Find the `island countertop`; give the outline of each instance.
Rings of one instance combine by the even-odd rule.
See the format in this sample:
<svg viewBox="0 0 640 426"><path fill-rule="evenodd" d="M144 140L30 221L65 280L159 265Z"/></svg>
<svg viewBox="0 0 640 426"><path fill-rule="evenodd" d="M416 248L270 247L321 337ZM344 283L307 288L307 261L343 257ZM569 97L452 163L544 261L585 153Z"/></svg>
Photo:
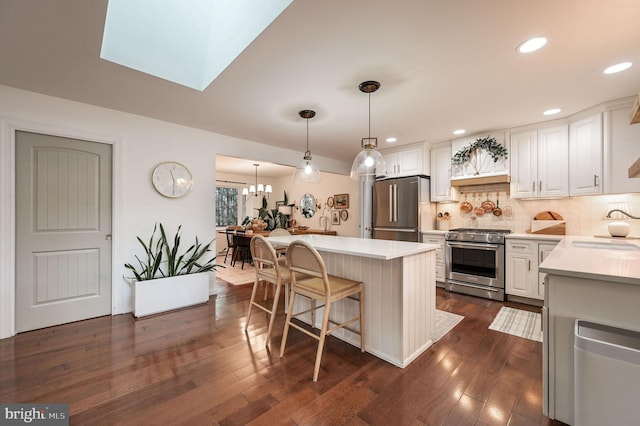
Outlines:
<svg viewBox="0 0 640 426"><path fill-rule="evenodd" d="M277 236L268 237L269 242L286 245L295 240L303 240L308 242L319 251L372 258L377 259L388 260L434 250L440 247L435 244L419 243L411 242L370 239L351 237L319 235L309 234L305 235Z"/></svg>
<svg viewBox="0 0 640 426"><path fill-rule="evenodd" d="M640 248L640 240L631 240L596 238L590 237L566 236L554 249L541 264L539 270L544 273L627 284L640 285L640 251L628 250L623 250L625 244L631 244ZM606 244L612 244L614 248L607 248Z"/></svg>

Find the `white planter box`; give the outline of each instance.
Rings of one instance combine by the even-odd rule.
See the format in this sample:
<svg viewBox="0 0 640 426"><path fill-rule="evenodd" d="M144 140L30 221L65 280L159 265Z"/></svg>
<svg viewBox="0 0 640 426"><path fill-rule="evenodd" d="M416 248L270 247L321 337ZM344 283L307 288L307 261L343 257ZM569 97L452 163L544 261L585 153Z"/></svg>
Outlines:
<svg viewBox="0 0 640 426"><path fill-rule="evenodd" d="M140 317L172 310L189 306L208 302L209 298L209 273L200 273L142 281L136 281L132 282L133 313L135 317Z"/></svg>

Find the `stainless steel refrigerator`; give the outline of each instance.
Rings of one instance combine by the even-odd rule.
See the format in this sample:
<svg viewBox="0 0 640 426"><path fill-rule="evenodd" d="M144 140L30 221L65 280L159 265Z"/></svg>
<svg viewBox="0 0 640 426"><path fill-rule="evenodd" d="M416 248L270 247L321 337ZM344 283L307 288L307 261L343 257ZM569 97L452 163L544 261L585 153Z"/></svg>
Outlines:
<svg viewBox="0 0 640 426"><path fill-rule="evenodd" d="M373 199L373 238L378 239L421 242L421 232L433 229L435 209L429 198L430 181L428 176L414 176L382 180L374 182Z"/></svg>

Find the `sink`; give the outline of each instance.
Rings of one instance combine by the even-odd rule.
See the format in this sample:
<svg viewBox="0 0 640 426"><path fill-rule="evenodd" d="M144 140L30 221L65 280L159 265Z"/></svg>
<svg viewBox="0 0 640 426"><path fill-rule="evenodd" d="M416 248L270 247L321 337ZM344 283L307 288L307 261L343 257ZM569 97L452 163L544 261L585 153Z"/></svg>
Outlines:
<svg viewBox="0 0 640 426"><path fill-rule="evenodd" d="M594 242L590 241L575 241L571 243L573 247L583 248L598 249L612 250L627 251L640 251L640 247L636 245L627 243Z"/></svg>

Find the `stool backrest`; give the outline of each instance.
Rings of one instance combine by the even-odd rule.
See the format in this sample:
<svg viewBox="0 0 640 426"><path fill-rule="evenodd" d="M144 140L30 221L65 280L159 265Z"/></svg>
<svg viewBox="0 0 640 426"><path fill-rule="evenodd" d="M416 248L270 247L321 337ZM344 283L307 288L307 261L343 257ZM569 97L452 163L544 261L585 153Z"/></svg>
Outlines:
<svg viewBox="0 0 640 426"><path fill-rule="evenodd" d="M325 289L325 294L329 295L331 294L326 266L322 258L316 249L307 242L302 240L295 240L289 244L286 255L287 259L287 264L291 272L303 274L313 277L319 278L323 280ZM295 273L293 280L295 280Z"/></svg>
<svg viewBox="0 0 640 426"><path fill-rule="evenodd" d="M277 261L277 255L273 246L268 242L264 236L260 235L256 235L251 239L250 248L255 267L259 269L260 267L265 266L276 267L274 268L279 269L279 265Z"/></svg>

